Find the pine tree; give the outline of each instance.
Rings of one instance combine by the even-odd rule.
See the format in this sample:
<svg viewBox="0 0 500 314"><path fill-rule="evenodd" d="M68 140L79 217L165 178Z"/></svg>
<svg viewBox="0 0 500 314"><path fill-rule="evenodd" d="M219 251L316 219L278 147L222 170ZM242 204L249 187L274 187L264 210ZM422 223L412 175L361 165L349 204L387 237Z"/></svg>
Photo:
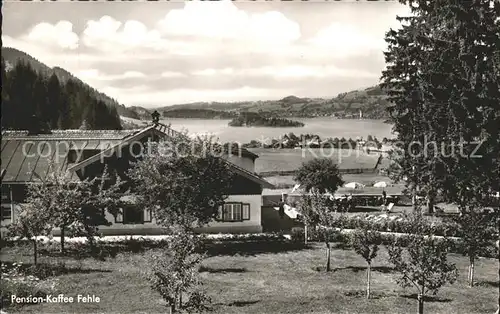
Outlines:
<svg viewBox="0 0 500 314"><path fill-rule="evenodd" d="M419 1L400 1L412 7L413 17L400 19L408 23L401 30L388 32L386 40L389 44L389 50L386 54L387 70L383 73L384 87L389 90L390 99L395 105L390 109L399 139L404 143L401 148L406 153L411 151L410 142L414 140L424 145L422 135L437 143L441 152L434 147L429 151L417 150L417 157L402 153L398 159L399 177L406 176L411 183L414 194L419 185L431 200L438 191L447 201L456 203L464 214L474 214L492 202L492 194L499 189L500 161L500 66L498 59L500 48L500 3L486 0L464 1L441 0L432 2Z"/></svg>
<svg viewBox="0 0 500 314"><path fill-rule="evenodd" d="M48 79L47 90L47 97L50 105L48 112L50 126L54 129L58 127L59 116L63 106L62 101L63 99L62 94L62 90L61 85L57 76L54 74Z"/></svg>

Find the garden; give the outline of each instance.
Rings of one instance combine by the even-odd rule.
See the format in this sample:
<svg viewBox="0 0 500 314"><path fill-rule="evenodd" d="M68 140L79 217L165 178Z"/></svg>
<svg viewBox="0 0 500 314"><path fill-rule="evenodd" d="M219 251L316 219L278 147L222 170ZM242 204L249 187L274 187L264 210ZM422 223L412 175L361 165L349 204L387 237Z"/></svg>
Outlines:
<svg viewBox="0 0 500 314"><path fill-rule="evenodd" d="M212 300L205 311L215 313L400 313L417 312L417 296L413 287L403 288L396 282L400 275L389 260L388 250L382 245L372 263L371 288L370 300L366 298L366 261L346 242L336 242L332 244L331 258L332 266L331 271L325 272L325 245L320 242L312 242L307 245L285 239L279 235L261 235L236 237L214 240L206 240L206 257L197 268L205 293ZM149 263L149 256L161 250L166 242L128 239L114 244L101 244L101 255L92 257L81 252L87 252L85 244L67 243L67 255L61 256L58 243L54 241L40 244L39 266L33 267L31 245L27 243L10 244L2 248L2 307L9 313L154 313L166 311L165 302L159 293L152 290L145 268ZM449 262L455 264L458 270L458 276L454 284L443 286L436 296L430 295L425 300L426 313L493 313L496 309L495 301L498 288L496 260L488 258L480 258L477 263L474 287L470 288L466 277L469 259L461 254L449 254ZM100 303L48 303L29 305L8 305L8 291L12 291L20 295L63 294L67 296L94 295L100 298ZM11 280L19 280L15 285Z"/></svg>

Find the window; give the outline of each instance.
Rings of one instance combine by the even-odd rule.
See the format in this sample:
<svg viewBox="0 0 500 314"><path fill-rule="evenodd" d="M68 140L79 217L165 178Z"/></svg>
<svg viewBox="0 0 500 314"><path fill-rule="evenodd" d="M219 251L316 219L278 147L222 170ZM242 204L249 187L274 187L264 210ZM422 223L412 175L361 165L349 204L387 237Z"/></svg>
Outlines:
<svg viewBox="0 0 500 314"><path fill-rule="evenodd" d="M120 211L115 218L115 222L117 223L130 224L142 224L145 222L151 222L151 218L146 216L145 211L138 208L134 206L127 206L120 210ZM150 218L147 221L146 218Z"/></svg>
<svg viewBox="0 0 500 314"><path fill-rule="evenodd" d="M219 207L218 214L216 220L227 222L233 222L246 220L250 220L250 204L244 203L225 203Z"/></svg>
<svg viewBox="0 0 500 314"><path fill-rule="evenodd" d="M1 197L2 195L1 204L1 220L8 220L12 219L12 197L11 190L10 186L6 185L2 185L1 188Z"/></svg>

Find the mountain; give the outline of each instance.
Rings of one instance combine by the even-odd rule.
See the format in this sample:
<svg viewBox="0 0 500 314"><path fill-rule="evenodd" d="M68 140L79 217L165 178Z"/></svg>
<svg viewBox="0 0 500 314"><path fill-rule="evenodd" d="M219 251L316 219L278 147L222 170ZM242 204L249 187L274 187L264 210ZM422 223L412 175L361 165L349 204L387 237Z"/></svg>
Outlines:
<svg viewBox="0 0 500 314"><path fill-rule="evenodd" d="M202 102L176 105L165 107L157 108L158 111L163 112L164 116L172 117L181 113L183 118L199 118L202 116L208 119L221 117L221 112L229 113L236 116L238 113L251 112L259 113L262 117L303 117L334 116L340 118L359 118L361 112L363 118L372 119L388 119L387 108L390 104L387 99L387 95L378 85L369 88L342 93L335 97L326 99L320 98L303 98L291 95L278 100L239 102L229 102L225 103L217 102ZM214 114L215 110L219 114Z"/></svg>
<svg viewBox="0 0 500 314"><path fill-rule="evenodd" d="M231 119L237 116L235 113L218 110L208 109L201 109L179 108L170 108L172 109L167 109L163 111L163 117L168 118L188 118L209 119Z"/></svg>
<svg viewBox="0 0 500 314"><path fill-rule="evenodd" d="M98 91L81 80L63 68L57 67L51 68L38 60L34 57L24 52L14 48L6 47L2 47L1 52L6 65L6 70L8 71L14 67L17 63L21 61L28 64L36 71L49 78L52 74L56 74L60 82L64 84L71 79L79 82L88 88L94 98L103 102L110 107L114 107L120 116L128 117L137 119L141 117L135 111L141 107L136 107L135 110L118 103L116 100Z"/></svg>

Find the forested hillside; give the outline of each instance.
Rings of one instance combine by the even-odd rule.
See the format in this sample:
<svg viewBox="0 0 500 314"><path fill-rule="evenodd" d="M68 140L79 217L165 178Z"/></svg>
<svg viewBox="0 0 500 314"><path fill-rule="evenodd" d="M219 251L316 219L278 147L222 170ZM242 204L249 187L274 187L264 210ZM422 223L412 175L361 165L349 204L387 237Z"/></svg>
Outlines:
<svg viewBox="0 0 500 314"><path fill-rule="evenodd" d="M178 109L174 108L171 110L167 110L163 111L163 116L171 118L189 118L212 119L231 119L237 116L237 114L229 112L222 111L210 109L196 109L182 108Z"/></svg>
<svg viewBox="0 0 500 314"><path fill-rule="evenodd" d="M224 112L234 115L247 112L252 113L257 113L266 118L281 117L309 117L332 116L345 119L354 118L360 118L360 112L363 118L374 119L388 119L387 108L390 104L387 98L387 94L379 86L375 86L362 90L358 90L339 94L338 96L329 99L317 98L302 98L295 96L288 96L279 100L275 100L243 102L230 102L226 103L214 102L208 102L185 104L159 108L160 111L163 111L165 116L171 116L175 113L182 113L182 118L197 118L202 117L210 119L217 118L220 114L214 117L212 110L218 111L219 113Z"/></svg>
<svg viewBox="0 0 500 314"><path fill-rule="evenodd" d="M100 100L108 106L117 108L116 110L120 116L128 117L137 119L141 116L132 108L128 108L121 104L120 104L114 99L98 91L64 69L59 67L51 68L38 60L34 57L22 51L8 47L2 47L2 57L5 61L7 71L13 68L18 62L23 62L30 65L37 72L48 78L53 74L55 74L59 80L61 84L65 84L70 79L78 83L88 89L89 94L95 99Z"/></svg>
<svg viewBox="0 0 500 314"><path fill-rule="evenodd" d="M29 64L20 60L13 65L7 64L2 56L1 64L2 86L2 129L28 129L32 122L32 115L36 116L41 127L52 129L73 129L77 128L98 129L121 129L120 119L116 107L107 105L103 100L97 97L94 91L80 81L70 77L63 83L54 72L49 77L43 68L36 70Z"/></svg>

